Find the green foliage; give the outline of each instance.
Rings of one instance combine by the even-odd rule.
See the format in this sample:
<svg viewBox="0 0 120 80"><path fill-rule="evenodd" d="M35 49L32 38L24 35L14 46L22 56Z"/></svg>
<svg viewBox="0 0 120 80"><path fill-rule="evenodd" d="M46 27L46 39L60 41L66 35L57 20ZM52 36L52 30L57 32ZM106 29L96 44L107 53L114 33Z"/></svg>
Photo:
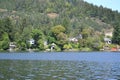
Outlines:
<svg viewBox="0 0 120 80"><path fill-rule="evenodd" d="M120 45L120 23L115 23L114 28L113 38L112 39L113 43L118 44Z"/></svg>
<svg viewBox="0 0 120 80"><path fill-rule="evenodd" d="M64 45L66 42L67 44L67 35L65 33L66 29L62 26L60 25L58 25L54 27L53 26L51 30L53 34L53 36L56 40L55 42L62 50ZM51 37L51 39L52 39L52 38Z"/></svg>
<svg viewBox="0 0 120 80"><path fill-rule="evenodd" d="M61 33L62 31L64 33L65 32L65 28L63 26L59 25L58 25L54 27L53 26L51 30L54 35L57 35Z"/></svg>
<svg viewBox="0 0 120 80"><path fill-rule="evenodd" d="M110 44L109 47L112 48L116 48L118 46L114 44Z"/></svg>
<svg viewBox="0 0 120 80"><path fill-rule="evenodd" d="M22 51L26 50L26 43L22 42L20 44L20 50L24 50Z"/></svg>
<svg viewBox="0 0 120 80"><path fill-rule="evenodd" d="M67 41L67 35L66 34L61 32L61 34L60 32L57 36L57 40L60 40Z"/></svg>
<svg viewBox="0 0 120 80"><path fill-rule="evenodd" d="M43 38L43 34L40 30L36 29L34 29L31 34L33 39L35 40L34 48L35 47L36 48L43 49L43 47L41 47L43 44L43 40L42 42Z"/></svg>
<svg viewBox="0 0 120 80"><path fill-rule="evenodd" d="M71 43L72 48L75 49L79 49L79 43Z"/></svg>
<svg viewBox="0 0 120 80"><path fill-rule="evenodd" d="M82 51L92 51L90 48L86 47L82 48L79 49Z"/></svg>
<svg viewBox="0 0 120 80"><path fill-rule="evenodd" d="M45 49L43 40L41 39L39 39L38 44L39 51L40 50L44 50Z"/></svg>
<svg viewBox="0 0 120 80"><path fill-rule="evenodd" d="M9 49L9 43L10 41L7 33L3 33L2 37L2 41L0 41L0 49L6 50Z"/></svg>
<svg viewBox="0 0 120 80"><path fill-rule="evenodd" d="M72 45L70 44L65 44L63 47L64 50L67 50L72 49Z"/></svg>
<svg viewBox="0 0 120 80"><path fill-rule="evenodd" d="M8 34L10 41L13 41L14 39L14 33L15 33L12 23L13 22L9 19L11 18L6 17L8 18L3 19L3 23L2 21L3 25L2 26L6 28L3 28L3 31L7 33L8 33Z"/></svg>
<svg viewBox="0 0 120 80"><path fill-rule="evenodd" d="M61 51L61 48L60 47L56 45L55 47L55 51Z"/></svg>
<svg viewBox="0 0 120 80"><path fill-rule="evenodd" d="M41 31L37 29L34 29L31 34L33 39L35 39L37 41L40 39L42 39L43 35Z"/></svg>
<svg viewBox="0 0 120 80"><path fill-rule="evenodd" d="M56 41L54 37L48 36L47 41L48 39L48 43L51 43L49 44L54 43L56 42L54 41Z"/></svg>

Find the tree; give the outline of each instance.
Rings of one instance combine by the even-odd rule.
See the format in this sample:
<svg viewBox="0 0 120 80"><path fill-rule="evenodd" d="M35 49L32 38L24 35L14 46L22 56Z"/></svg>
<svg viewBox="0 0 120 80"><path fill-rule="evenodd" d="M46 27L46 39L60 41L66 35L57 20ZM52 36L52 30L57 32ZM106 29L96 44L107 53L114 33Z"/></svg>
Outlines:
<svg viewBox="0 0 120 80"><path fill-rule="evenodd" d="M72 45L70 44L65 44L63 47L64 50L67 50L72 49Z"/></svg>
<svg viewBox="0 0 120 80"><path fill-rule="evenodd" d="M67 35L65 33L66 29L62 26L60 25L58 25L54 27L50 30L52 31L54 38L55 36L56 42L55 42L62 50L64 45L67 41Z"/></svg>
<svg viewBox="0 0 120 80"><path fill-rule="evenodd" d="M57 40L60 40L67 41L67 35L66 34L61 32L61 34L60 32L57 36Z"/></svg>
<svg viewBox="0 0 120 80"><path fill-rule="evenodd" d="M113 43L118 44L120 45L120 23L115 23L114 25L114 29L112 41Z"/></svg>
<svg viewBox="0 0 120 80"><path fill-rule="evenodd" d="M4 32L4 29L3 22L4 21L0 20L0 36L2 36ZM2 39L2 37L0 37L0 42Z"/></svg>
<svg viewBox="0 0 120 80"><path fill-rule="evenodd" d="M34 29L31 34L33 39L35 40L35 44L34 47L36 48L40 48L40 46L42 43L41 44L42 41L40 40L43 40L43 34L40 30L36 29Z"/></svg>
<svg viewBox="0 0 120 80"><path fill-rule="evenodd" d="M21 50L26 50L27 45L26 44L25 42L21 41L19 44L20 51Z"/></svg>
<svg viewBox="0 0 120 80"><path fill-rule="evenodd" d="M8 33L8 34L10 41L13 41L14 37L14 29L12 24L12 20L11 19L7 17L8 18L3 19L3 28L4 32Z"/></svg>
<svg viewBox="0 0 120 80"><path fill-rule="evenodd" d="M55 36L62 32L64 33L66 30L63 26L59 25L58 25L54 27L53 26L51 30L52 32Z"/></svg>
<svg viewBox="0 0 120 80"><path fill-rule="evenodd" d="M9 49L9 43L10 41L7 33L5 31L2 36L2 41L0 41L0 49L6 50Z"/></svg>
<svg viewBox="0 0 120 80"><path fill-rule="evenodd" d="M65 43L66 45L67 41L67 35L66 34L61 32L61 34L60 32L57 36L57 40L56 43L59 44L57 45L61 47L62 50Z"/></svg>
<svg viewBox="0 0 120 80"><path fill-rule="evenodd" d="M48 36L47 41L48 39L48 43L55 43L55 38L51 36Z"/></svg>
<svg viewBox="0 0 120 80"><path fill-rule="evenodd" d="M82 33L83 40L84 39L85 39L89 37L92 37L94 32L94 29L90 27L86 27L88 28L84 28L81 33Z"/></svg>
<svg viewBox="0 0 120 80"><path fill-rule="evenodd" d="M38 49L40 50L44 50L44 43L42 39L39 39L38 44Z"/></svg>
<svg viewBox="0 0 120 80"><path fill-rule="evenodd" d="M25 27L27 27L27 19L25 17L23 20L22 18L22 23L20 25L20 33L23 33Z"/></svg>

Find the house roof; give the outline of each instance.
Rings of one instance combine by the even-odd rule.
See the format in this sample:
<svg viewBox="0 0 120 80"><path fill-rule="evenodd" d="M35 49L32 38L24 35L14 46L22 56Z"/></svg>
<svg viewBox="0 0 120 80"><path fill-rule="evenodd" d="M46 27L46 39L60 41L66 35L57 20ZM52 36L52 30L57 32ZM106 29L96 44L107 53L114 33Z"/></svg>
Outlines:
<svg viewBox="0 0 120 80"><path fill-rule="evenodd" d="M104 38L104 41L111 41L111 39L109 38Z"/></svg>

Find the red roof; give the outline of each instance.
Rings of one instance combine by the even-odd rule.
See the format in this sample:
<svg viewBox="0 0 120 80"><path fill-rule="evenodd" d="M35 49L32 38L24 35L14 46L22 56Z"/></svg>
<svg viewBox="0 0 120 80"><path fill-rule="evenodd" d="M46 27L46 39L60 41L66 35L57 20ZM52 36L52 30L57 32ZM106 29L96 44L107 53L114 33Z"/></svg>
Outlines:
<svg viewBox="0 0 120 80"><path fill-rule="evenodd" d="M111 51L117 51L117 48L111 48Z"/></svg>

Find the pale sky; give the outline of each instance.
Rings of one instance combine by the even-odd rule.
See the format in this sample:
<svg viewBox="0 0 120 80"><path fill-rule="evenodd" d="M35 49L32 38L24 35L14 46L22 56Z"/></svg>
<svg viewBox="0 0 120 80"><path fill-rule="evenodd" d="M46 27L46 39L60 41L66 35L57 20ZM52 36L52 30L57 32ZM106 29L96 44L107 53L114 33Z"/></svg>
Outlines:
<svg viewBox="0 0 120 80"><path fill-rule="evenodd" d="M103 5L101 6L109 8L115 11L116 10L118 10L120 13L120 0L83 0L86 1L95 5L99 5L97 6Z"/></svg>

